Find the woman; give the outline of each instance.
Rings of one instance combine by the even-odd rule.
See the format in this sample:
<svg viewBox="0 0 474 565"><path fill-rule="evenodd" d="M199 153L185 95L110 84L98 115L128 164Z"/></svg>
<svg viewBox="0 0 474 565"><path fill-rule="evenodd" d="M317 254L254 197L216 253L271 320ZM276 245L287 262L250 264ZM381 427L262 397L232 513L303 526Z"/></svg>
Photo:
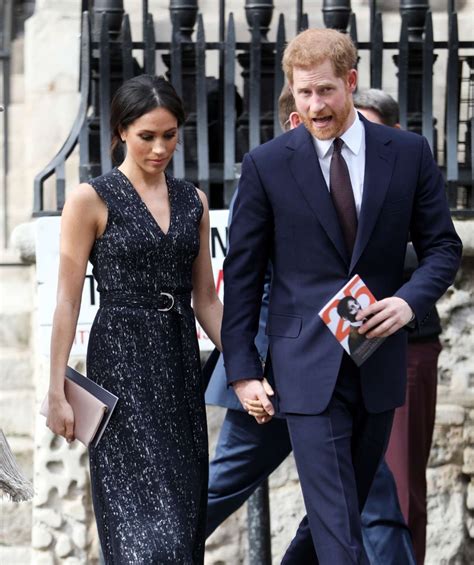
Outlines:
<svg viewBox="0 0 474 565"><path fill-rule="evenodd" d="M219 349L222 306L215 291L209 251L209 212L205 195L188 182L175 179L165 172L178 143L178 129L185 119L181 101L165 78L142 75L125 82L115 95L111 108L112 150L124 142L127 156L119 167L74 189L68 198L62 214L59 283L52 338L48 426L55 432L73 441L74 414L64 395L64 373L75 331L87 261L91 261L101 298L100 307L91 331L87 356L87 375L119 397L119 403L98 446L89 450L94 509L106 564L192 564L203 563L208 460L206 424L199 355L191 297L197 319Z"/></svg>

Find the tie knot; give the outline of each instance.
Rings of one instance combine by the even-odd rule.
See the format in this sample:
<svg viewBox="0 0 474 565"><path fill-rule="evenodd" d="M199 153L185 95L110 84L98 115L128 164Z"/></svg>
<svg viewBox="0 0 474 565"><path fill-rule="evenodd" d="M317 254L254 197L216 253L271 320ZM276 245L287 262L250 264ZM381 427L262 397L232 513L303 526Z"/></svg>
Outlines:
<svg viewBox="0 0 474 565"><path fill-rule="evenodd" d="M344 142L343 141L341 138L335 138L333 144L334 153L335 152L340 153Z"/></svg>

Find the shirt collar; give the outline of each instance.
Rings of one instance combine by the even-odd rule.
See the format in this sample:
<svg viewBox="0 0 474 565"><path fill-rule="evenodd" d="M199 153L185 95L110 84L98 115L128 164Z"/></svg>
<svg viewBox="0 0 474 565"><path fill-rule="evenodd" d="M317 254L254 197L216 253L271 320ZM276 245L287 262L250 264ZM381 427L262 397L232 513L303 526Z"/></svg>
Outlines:
<svg viewBox="0 0 474 565"><path fill-rule="evenodd" d="M358 155L362 142L362 137L364 133L364 127L360 119L357 111L355 111L355 118L352 124L341 137L347 147L354 155ZM315 148L319 159L326 158L335 138L324 140L320 140L313 136Z"/></svg>

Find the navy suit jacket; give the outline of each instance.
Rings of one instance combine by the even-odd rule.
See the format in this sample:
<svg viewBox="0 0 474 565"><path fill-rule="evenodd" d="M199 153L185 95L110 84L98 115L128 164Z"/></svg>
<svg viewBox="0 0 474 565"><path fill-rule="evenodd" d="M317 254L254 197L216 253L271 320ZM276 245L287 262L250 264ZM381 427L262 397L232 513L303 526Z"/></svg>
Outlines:
<svg viewBox="0 0 474 565"><path fill-rule="evenodd" d="M271 259L273 271L267 328L277 397L281 412L316 414L328 407L342 359L343 349L319 317L318 310L355 274L359 274L377 299L395 295L404 299L414 311L417 323L421 323L436 301L453 281L460 261L462 245L453 227L446 198L444 180L432 156L428 143L422 136L371 123L360 116L366 132L366 160L363 196L353 257L348 256L335 210L321 170L311 134L301 126L258 147L244 157L231 228L229 252L224 263L224 312L222 339L228 384L237 380L263 377L260 361L254 342L259 322L259 309L267 264ZM406 378L406 332L401 330L388 338L360 368L361 387L365 406L369 412L382 412L404 404ZM410 281L403 283L403 267L409 231L420 262Z"/></svg>

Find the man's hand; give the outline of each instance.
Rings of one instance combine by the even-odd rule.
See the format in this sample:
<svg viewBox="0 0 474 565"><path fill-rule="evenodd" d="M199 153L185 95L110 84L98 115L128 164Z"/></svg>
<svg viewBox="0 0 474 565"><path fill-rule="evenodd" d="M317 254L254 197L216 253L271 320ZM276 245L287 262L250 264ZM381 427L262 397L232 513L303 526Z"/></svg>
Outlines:
<svg viewBox="0 0 474 565"><path fill-rule="evenodd" d="M359 311L356 317L358 321L366 319L359 331L360 334L366 334L366 338L388 337L410 322L413 316L413 311L406 301L398 297L390 297L374 303Z"/></svg>
<svg viewBox="0 0 474 565"><path fill-rule="evenodd" d="M274 394L272 388L269 384L266 379L261 380L253 379L235 381L232 386L244 409L251 415L255 417L258 423L266 423L271 419L274 414L274 408L268 397Z"/></svg>

